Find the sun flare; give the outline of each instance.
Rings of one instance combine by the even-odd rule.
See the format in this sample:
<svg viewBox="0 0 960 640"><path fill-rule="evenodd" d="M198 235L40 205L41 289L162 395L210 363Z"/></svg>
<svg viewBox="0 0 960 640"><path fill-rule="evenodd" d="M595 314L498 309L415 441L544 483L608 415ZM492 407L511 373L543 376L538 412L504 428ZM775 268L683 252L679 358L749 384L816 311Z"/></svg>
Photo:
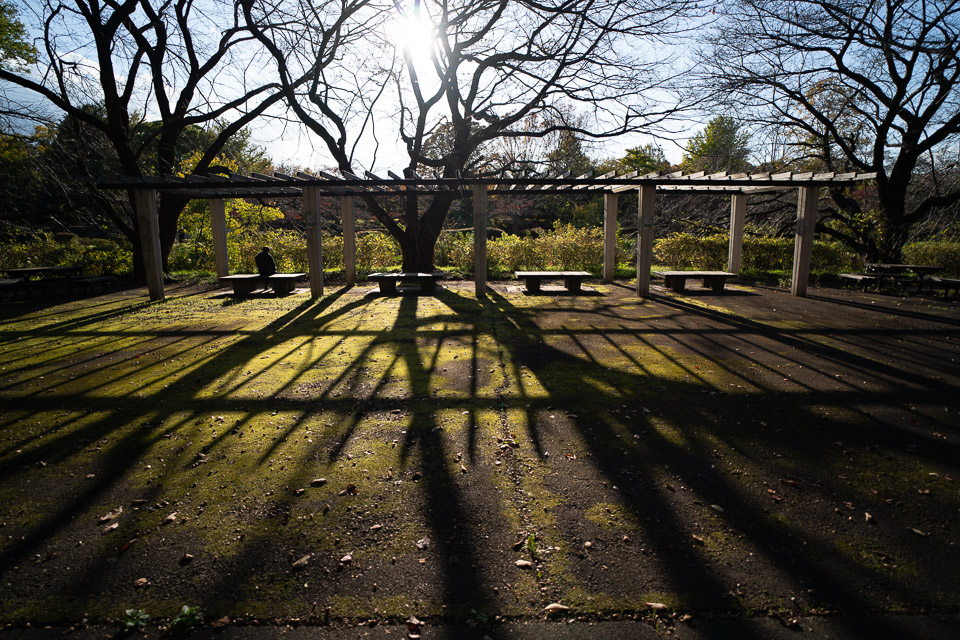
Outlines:
<svg viewBox="0 0 960 640"><path fill-rule="evenodd" d="M395 17L389 28L389 33L391 40L396 46L399 54L408 55L415 64L429 61L436 42L436 26L432 21L427 13L419 8L405 11Z"/></svg>

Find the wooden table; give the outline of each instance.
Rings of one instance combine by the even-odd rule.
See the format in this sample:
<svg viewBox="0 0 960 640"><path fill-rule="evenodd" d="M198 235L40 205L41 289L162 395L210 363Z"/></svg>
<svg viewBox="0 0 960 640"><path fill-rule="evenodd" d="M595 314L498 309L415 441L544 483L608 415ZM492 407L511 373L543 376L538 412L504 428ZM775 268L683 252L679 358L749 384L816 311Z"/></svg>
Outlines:
<svg viewBox="0 0 960 640"><path fill-rule="evenodd" d="M42 266L40 267L31 267L8 269L4 270L5 273L14 278L23 278L28 281L35 276L40 277L51 275L59 275L67 277L71 277L79 274L81 270L81 266Z"/></svg>
<svg viewBox="0 0 960 640"><path fill-rule="evenodd" d="M918 290L922 287L924 276L933 275L943 268L938 265L924 265L908 264L886 263L866 263L865 266L868 272L876 274L878 278L878 288L882 289L884 277L890 277L896 281L896 276L908 273L913 273L917 275L917 280Z"/></svg>

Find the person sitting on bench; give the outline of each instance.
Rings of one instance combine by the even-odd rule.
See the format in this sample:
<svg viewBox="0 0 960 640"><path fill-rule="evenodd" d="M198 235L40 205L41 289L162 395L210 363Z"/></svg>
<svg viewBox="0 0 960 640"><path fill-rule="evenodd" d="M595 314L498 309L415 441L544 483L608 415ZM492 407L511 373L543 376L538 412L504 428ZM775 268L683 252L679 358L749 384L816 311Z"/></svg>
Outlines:
<svg viewBox="0 0 960 640"><path fill-rule="evenodd" d="M260 276L262 277L264 290L268 287L268 278L276 273L276 263L271 253L271 248L265 245L255 259L256 265Z"/></svg>

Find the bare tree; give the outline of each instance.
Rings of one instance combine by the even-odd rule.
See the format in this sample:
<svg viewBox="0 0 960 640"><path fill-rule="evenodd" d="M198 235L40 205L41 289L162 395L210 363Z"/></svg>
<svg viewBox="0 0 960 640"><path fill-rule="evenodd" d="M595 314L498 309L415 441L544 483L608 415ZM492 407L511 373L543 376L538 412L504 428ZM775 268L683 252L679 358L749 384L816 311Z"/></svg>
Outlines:
<svg viewBox="0 0 960 640"><path fill-rule="evenodd" d="M956 144L960 131L960 2L935 0L864 0L730 0L721 4L721 18L698 59L699 86L716 104L766 128L791 130L788 144L797 160L816 158L820 168L876 172L876 212L869 212L860 200L837 188L832 194L838 206L833 212L845 229L823 228L828 232L849 242L871 259L896 260L915 226L933 212L960 202L960 189L955 181L926 182L922 191L915 183L915 172L922 159L935 157L947 144Z"/></svg>
<svg viewBox="0 0 960 640"><path fill-rule="evenodd" d="M445 178L491 175L511 169L490 161L511 155L483 151L502 138L537 138L565 131L588 137L607 137L655 127L676 113L677 105L662 106L651 91L663 85L665 73L671 71L670 61L657 51L657 45L679 33L696 4L687 0L570 0L548 4L532 0L418 0L411 5L364 3L362 51L336 60L318 60L313 50L331 38L329 21L324 20L325 2L299 1L305 28L295 31L282 0L246 0L248 20L266 47L274 53L292 110L324 142L341 171L359 172L355 153L357 141L365 136L378 140L387 121L393 128L409 159L405 171L427 170ZM422 208L414 192L405 198L403 215L395 219L381 202L370 200L367 207L402 246L404 270L432 270L435 244L456 192L435 196ZM589 127L570 122L571 105L587 113ZM311 82L298 92L291 87L293 80L306 71L313 73ZM409 33L416 33L427 46L423 55L414 52ZM442 130L444 144L426 144Z"/></svg>
<svg viewBox="0 0 960 640"><path fill-rule="evenodd" d="M56 2L48 0L36 8L39 36L37 67L31 70L0 68L0 79L33 93L37 101L44 101L81 125L105 137L113 154L116 172L130 176L176 172L177 148L183 136L199 126L216 127L217 133L192 171L205 173L231 138L282 98L279 84L262 78L271 58L259 59L259 46L250 46L252 40L234 3L223 0L163 0L79 0ZM187 201L180 196L163 196L159 214L162 253L165 261L176 235L178 219ZM118 228L132 240L135 252L134 269L141 270L139 234L131 205L109 212Z"/></svg>

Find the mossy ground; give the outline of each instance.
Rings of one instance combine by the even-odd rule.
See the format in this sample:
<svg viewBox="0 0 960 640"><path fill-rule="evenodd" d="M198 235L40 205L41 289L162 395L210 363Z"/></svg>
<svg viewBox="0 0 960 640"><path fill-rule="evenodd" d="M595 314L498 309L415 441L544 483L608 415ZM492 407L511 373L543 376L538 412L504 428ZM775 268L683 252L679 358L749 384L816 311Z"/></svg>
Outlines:
<svg viewBox="0 0 960 640"><path fill-rule="evenodd" d="M433 296L381 297L368 287L339 290L316 302L304 294L239 300L200 286L173 289L164 303L145 303L141 289L63 303L5 302L0 320L0 513L0 623L113 620L129 607L172 618L183 604L200 605L209 617L392 620L410 616L458 621L537 618L552 601L571 606L570 616L609 617L644 615L656 601L677 612L747 615L768 613L950 611L960 607L958 524L960 335L956 302L819 292L803 300L775 290L737 288L723 297L696 291L637 300L624 285L595 286L583 295L525 295L514 285L496 284L479 300L467 283L453 283Z"/></svg>

